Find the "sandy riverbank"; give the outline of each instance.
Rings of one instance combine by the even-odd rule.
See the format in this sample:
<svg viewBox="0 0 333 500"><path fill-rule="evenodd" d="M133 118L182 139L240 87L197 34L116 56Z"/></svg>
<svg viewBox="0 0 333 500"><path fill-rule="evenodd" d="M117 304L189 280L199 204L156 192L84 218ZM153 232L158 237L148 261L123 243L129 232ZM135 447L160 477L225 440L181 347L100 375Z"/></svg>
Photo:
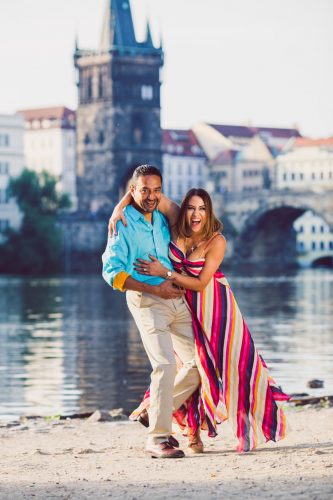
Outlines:
<svg viewBox="0 0 333 500"><path fill-rule="evenodd" d="M20 426L0 429L1 454L0 459L0 499L15 499L35 498L42 499L89 499L93 498L136 499L221 499L238 498L242 499L293 498L326 500L333 498L333 408L321 409L287 407L287 413L292 429L286 439L277 444L273 443L262 446L254 452L241 455L235 452L235 442L228 424L224 424L217 439L205 438L206 454L175 460L155 460L144 455L145 430L140 424L127 422L103 422L91 423L80 420L59 421L52 424L43 420L24 423ZM186 439L180 437L181 444L185 447Z"/></svg>

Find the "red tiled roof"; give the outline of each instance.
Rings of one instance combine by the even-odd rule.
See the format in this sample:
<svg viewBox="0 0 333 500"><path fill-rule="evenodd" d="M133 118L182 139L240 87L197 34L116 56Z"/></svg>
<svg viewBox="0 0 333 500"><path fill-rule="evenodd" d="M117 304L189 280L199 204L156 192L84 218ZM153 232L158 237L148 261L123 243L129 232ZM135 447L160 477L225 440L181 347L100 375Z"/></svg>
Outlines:
<svg viewBox="0 0 333 500"><path fill-rule="evenodd" d="M301 137L294 140L293 147L296 148L300 147L327 146L333 146L333 137L314 139Z"/></svg>
<svg viewBox="0 0 333 500"><path fill-rule="evenodd" d="M167 129L162 131L163 152L177 156L182 156L203 157L205 156L203 151L192 130L171 129Z"/></svg>
<svg viewBox="0 0 333 500"><path fill-rule="evenodd" d="M272 137L290 139L288 138L297 137L301 137L301 135L297 129L284 128L264 127L253 127L253 130L260 134L260 132L266 133L272 136Z"/></svg>
<svg viewBox="0 0 333 500"><path fill-rule="evenodd" d="M229 136L247 138L252 138L255 134L251 128L247 126L238 125L208 124L212 127L215 128L215 129L226 137L231 137Z"/></svg>
<svg viewBox="0 0 333 500"><path fill-rule="evenodd" d="M215 129L226 137L230 137L251 138L258 134L263 133L271 136L277 138L283 138L288 139L292 137L302 137L297 129L282 128L268 127L262 127L239 125L209 124Z"/></svg>
<svg viewBox="0 0 333 500"><path fill-rule="evenodd" d="M53 106L55 107L50 107L30 109L23 109L18 111L18 113L22 114L26 122L40 121L45 120L56 121L55 126L59 126L59 120L61 123L61 128L75 128L75 111L72 110L64 106Z"/></svg>
<svg viewBox="0 0 333 500"><path fill-rule="evenodd" d="M237 153L237 151L232 149L227 149L229 150L224 150L217 155L212 161L211 164L214 165L227 165L233 162L234 159Z"/></svg>

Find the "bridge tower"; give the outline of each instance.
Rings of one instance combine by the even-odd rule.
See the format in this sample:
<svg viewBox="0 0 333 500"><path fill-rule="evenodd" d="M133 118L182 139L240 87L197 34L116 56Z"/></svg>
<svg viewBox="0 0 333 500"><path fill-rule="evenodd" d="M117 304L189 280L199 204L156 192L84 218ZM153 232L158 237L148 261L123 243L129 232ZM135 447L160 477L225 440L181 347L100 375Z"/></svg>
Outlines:
<svg viewBox="0 0 333 500"><path fill-rule="evenodd" d="M78 203L80 211L106 213L117 200L120 192L134 167L142 163L149 163L161 168L160 86L160 70L163 65L163 53L162 46L156 48L153 44L149 26L147 23L146 39L142 42L138 42L135 35L129 0L107 0L99 50L83 50L76 47L74 55L74 62L77 73L78 99L77 120L77 159Z"/></svg>

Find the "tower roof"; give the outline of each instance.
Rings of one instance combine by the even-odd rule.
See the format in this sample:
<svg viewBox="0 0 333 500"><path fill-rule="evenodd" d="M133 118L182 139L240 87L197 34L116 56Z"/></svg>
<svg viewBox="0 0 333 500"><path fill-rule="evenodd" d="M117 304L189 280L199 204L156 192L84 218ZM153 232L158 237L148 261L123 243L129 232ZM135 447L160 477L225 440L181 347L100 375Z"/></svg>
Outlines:
<svg viewBox="0 0 333 500"><path fill-rule="evenodd" d="M105 13L104 17L99 49L102 51L108 51L113 48L123 50L128 50L132 52L138 52L150 50L151 51L159 51L153 45L149 27L147 24L146 40L141 43L136 40L130 4L129 0L107 0Z"/></svg>

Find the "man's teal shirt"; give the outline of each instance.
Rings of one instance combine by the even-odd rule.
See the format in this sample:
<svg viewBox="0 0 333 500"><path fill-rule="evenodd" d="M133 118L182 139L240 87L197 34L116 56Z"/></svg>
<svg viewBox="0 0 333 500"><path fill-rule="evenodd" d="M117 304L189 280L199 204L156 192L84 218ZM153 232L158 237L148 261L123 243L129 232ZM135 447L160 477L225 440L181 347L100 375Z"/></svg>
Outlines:
<svg viewBox="0 0 333 500"><path fill-rule="evenodd" d="M114 278L122 271L128 273L136 280L154 285L158 285L165 280L159 277L138 274L134 269L134 263L137 258L149 260L149 253L157 258L165 268L172 269L172 265L169 259L168 254L170 239L170 234L167 220L158 210L154 210L152 218L152 224L144 219L143 215L130 204L124 210L127 223L127 227L125 227L120 220L117 225L117 235L109 236L106 248L102 257L103 265L103 277L108 284L113 286Z"/></svg>

